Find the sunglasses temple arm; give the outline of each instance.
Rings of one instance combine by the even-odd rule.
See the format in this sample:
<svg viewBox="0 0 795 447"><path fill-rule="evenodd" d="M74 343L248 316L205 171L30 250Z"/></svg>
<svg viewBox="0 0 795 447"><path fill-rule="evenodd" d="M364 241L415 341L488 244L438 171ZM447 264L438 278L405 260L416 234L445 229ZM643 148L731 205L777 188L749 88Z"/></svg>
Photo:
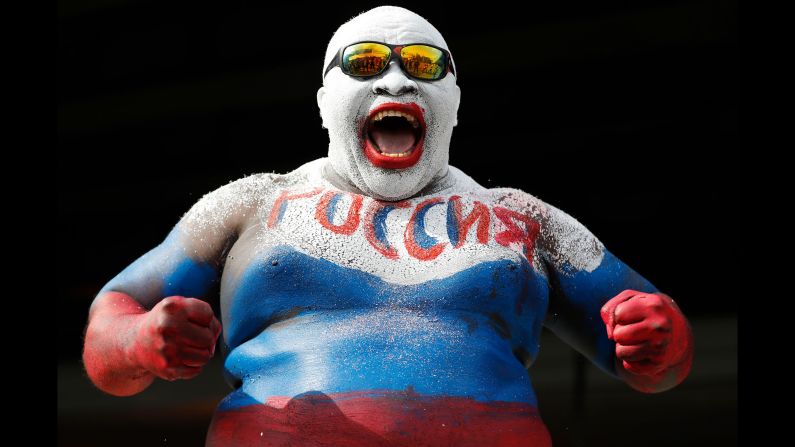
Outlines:
<svg viewBox="0 0 795 447"><path fill-rule="evenodd" d="M330 70L339 65L339 63L341 50L340 48L335 55L329 63L324 72L323 77L324 78Z"/></svg>

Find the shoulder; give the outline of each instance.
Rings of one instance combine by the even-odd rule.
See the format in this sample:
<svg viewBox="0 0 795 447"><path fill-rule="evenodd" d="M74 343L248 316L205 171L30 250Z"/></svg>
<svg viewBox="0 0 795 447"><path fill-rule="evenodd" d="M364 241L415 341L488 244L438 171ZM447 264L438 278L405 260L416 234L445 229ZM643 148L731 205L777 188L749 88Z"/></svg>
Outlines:
<svg viewBox="0 0 795 447"><path fill-rule="evenodd" d="M219 224L224 220L228 219L235 210L241 210L255 205L266 196L273 187L275 174L261 173L247 176L230 182L202 196L183 216L182 221L193 226Z"/></svg>
<svg viewBox="0 0 795 447"><path fill-rule="evenodd" d="M201 234L205 235L220 234L227 234L238 231L244 224L246 218L257 214L258 210L273 200L273 196L286 185L295 183L296 170L287 174L267 173L252 174L230 182L202 196L182 217L178 225L183 231L192 235Z"/></svg>
<svg viewBox="0 0 795 447"><path fill-rule="evenodd" d="M228 183L202 196L183 216L180 222L180 226L191 229L204 231L210 229L232 228L238 225L243 217L252 215L262 207L272 202L279 192L286 188L298 187L306 185L315 181L315 173L321 160L316 160L305 164L294 170L285 174L271 173L259 173L246 176Z"/></svg>
<svg viewBox="0 0 795 447"><path fill-rule="evenodd" d="M541 253L547 261L560 270L567 271L594 270L601 262L604 255L604 246L592 232L588 230L586 226L568 213L524 191L513 188L493 188L488 190L492 198L493 207L502 207L527 217L538 224L539 228L536 244Z"/></svg>
<svg viewBox="0 0 795 447"><path fill-rule="evenodd" d="M447 182L453 186L453 190L457 193L468 193L474 195L479 195L487 193L488 189L484 187L467 174L460 169L448 164L447 174L448 178Z"/></svg>
<svg viewBox="0 0 795 447"><path fill-rule="evenodd" d="M494 205L502 207L527 215L540 223L548 213L547 209L548 205L538 198L526 192L519 189L507 187L488 188L488 194Z"/></svg>

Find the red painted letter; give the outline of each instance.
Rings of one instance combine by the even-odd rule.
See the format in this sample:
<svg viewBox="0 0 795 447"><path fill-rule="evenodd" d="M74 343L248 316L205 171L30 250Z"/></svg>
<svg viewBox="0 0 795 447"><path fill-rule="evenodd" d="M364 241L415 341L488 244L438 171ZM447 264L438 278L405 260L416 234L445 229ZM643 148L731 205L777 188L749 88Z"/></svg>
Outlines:
<svg viewBox="0 0 795 447"><path fill-rule="evenodd" d="M494 207L493 210L497 218L505 224L507 229L495 235L495 241L504 246L508 246L515 241L523 244L525 255L528 261L532 263L532 259L535 241L541 226L535 221L526 215L501 207ZM514 220L524 223L525 229L522 229Z"/></svg>
<svg viewBox="0 0 795 447"><path fill-rule="evenodd" d="M462 206L460 200L460 196L455 195L449 198L448 207L448 216L447 221L448 235L455 248L460 248L466 240L470 227L477 222L477 239L479 243L484 244L488 242L489 235L490 215L487 207L479 201L475 201L472 211L464 219L462 216Z"/></svg>
<svg viewBox="0 0 795 447"><path fill-rule="evenodd" d="M359 212L363 201L363 197L359 195L348 193L344 193L352 196L352 203L348 211L348 214L344 223L340 225L333 224L329 215L329 207L332 201L337 202L343 193L328 191L321 198L317 206L315 216L316 220L327 229L339 234L350 235L357 229L359 222ZM331 208L332 214L334 208Z"/></svg>
<svg viewBox="0 0 795 447"><path fill-rule="evenodd" d="M267 224L269 228L272 228L280 222L287 207L287 202L294 199L305 198L311 197L321 192L322 188L317 188L306 193L296 194L289 194L288 190L282 190L281 193L274 203Z"/></svg>

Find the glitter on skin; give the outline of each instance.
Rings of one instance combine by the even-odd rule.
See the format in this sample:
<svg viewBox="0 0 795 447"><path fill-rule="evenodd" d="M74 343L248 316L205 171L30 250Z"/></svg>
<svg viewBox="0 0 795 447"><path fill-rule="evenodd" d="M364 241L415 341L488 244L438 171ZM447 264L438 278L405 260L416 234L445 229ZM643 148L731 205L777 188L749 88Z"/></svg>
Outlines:
<svg viewBox="0 0 795 447"><path fill-rule="evenodd" d="M121 396L142 392L157 377L169 380L193 378L215 351L215 340L223 326L226 377L235 390L219 404L207 437L207 445L237 445L282 441L296 445L351 440L350 446L388 440L396 445L521 445L531 440L538 446L550 445L527 371L539 353L540 328L547 327L606 372L623 378L630 386L644 392L660 392L683 381L692 363L692 335L686 320L674 302L608 251L590 231L568 214L518 189L483 187L447 161L450 138L461 94L452 75L433 83L411 81L395 65L378 77L356 81L333 69L317 94L324 125L329 131L329 157L312 161L287 174L257 174L232 182L204 196L184 216L165 240L109 282L91 305L83 359L90 379L103 391ZM398 100L420 104L428 124L424 153L416 164L406 169L383 169L372 165L362 151L359 133L362 118L381 103ZM353 40L425 41L447 49L442 37L426 20L402 8L380 7L355 18L340 28L329 44L325 62L341 46ZM220 299L222 327L206 302ZM476 229L463 217L477 207L480 216ZM395 205L388 213L375 213L382 202ZM442 420L449 426L443 430L431 422Z"/></svg>

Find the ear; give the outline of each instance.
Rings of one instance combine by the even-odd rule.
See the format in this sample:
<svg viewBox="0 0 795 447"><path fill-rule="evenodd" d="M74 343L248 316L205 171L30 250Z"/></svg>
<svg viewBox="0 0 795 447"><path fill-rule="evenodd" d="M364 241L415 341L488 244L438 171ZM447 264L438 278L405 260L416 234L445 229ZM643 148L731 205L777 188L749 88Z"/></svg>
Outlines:
<svg viewBox="0 0 795 447"><path fill-rule="evenodd" d="M325 93L325 88L321 86L318 90L317 93L316 100L317 98L317 104L319 109L322 122L322 127L326 129L326 126L323 117L323 102L326 92Z"/></svg>
<svg viewBox="0 0 795 447"><path fill-rule="evenodd" d="M461 91L460 87L457 85L455 85L454 96L455 94L454 116L454 122L453 127L457 126L458 122L457 116L460 103Z"/></svg>

